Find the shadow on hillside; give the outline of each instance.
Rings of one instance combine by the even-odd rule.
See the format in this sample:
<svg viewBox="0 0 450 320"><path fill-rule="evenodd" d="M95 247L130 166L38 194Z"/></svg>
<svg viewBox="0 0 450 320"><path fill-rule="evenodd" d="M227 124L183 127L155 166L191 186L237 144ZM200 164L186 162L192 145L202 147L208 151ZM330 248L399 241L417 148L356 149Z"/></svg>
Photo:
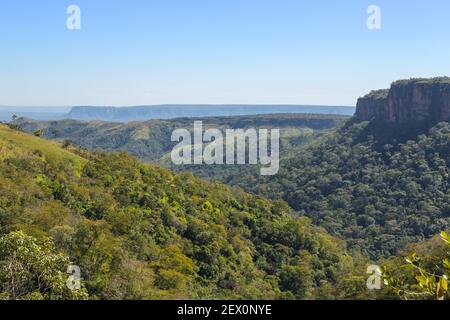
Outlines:
<svg viewBox="0 0 450 320"><path fill-rule="evenodd" d="M435 122L427 121L415 122L404 124L389 123L379 119L375 118L367 122L369 123L361 130L357 136L355 136L353 142L356 144L369 140L373 140L375 149L382 149L385 145L389 144L396 148L399 144L403 144L410 140L414 140L419 136L423 134L427 134L431 128L438 124ZM354 117L345 123L341 130L348 130L355 125L362 121Z"/></svg>

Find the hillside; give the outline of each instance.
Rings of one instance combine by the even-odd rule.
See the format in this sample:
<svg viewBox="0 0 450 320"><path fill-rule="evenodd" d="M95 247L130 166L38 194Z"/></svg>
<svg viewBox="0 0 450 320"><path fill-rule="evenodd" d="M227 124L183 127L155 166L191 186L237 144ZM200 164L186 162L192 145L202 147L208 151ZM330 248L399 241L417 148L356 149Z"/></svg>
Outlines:
<svg viewBox="0 0 450 320"><path fill-rule="evenodd" d="M291 207L312 219L315 224L325 227L330 233L346 240L350 248L361 250L371 256L374 260L395 255L398 249L409 243L419 242L450 228L450 123L444 122L413 138L404 136L397 140L387 133L397 132L398 127L382 127L369 122L349 122L346 126L327 133L307 144L291 150L288 155L281 159L279 175L271 177L262 177L250 166L243 168L221 168L210 166L183 167L202 177L241 187L248 191L275 199L284 199Z"/></svg>
<svg viewBox="0 0 450 320"><path fill-rule="evenodd" d="M248 191L276 199L284 199L292 207L312 219L315 224L325 227L330 233L346 240L350 248L361 250L375 259L392 256L409 243L416 243L434 236L441 231L450 229L450 126L449 122L450 84L447 78L413 79L394 82L390 90L373 91L364 97L359 99L356 116L343 125L306 144L293 148L282 154L279 175L272 177L261 177L249 168L242 170L201 167L189 167L195 174L213 180L223 181L230 185L237 185Z"/></svg>
<svg viewBox="0 0 450 320"><path fill-rule="evenodd" d="M188 174L175 174L156 166L143 164L123 153L90 152L70 147L64 149L55 143L7 128L0 124L0 261L6 262L0 265L0 298L21 299L101 298L107 299L214 298L296 298L332 298L345 297L348 276L353 267L352 260L345 252L345 243L330 236L322 229L312 226L307 218L298 218L284 202L272 201L215 183L201 181ZM64 274L69 263L80 267L83 284L82 290L69 292L65 285Z"/></svg>
<svg viewBox="0 0 450 320"><path fill-rule="evenodd" d="M166 153L159 154L159 162L178 171L191 171L197 176L241 187L247 191L274 199L283 199L292 207L332 234L346 240L350 249L366 253L374 260L394 255L408 244L422 241L450 228L449 168L450 154L450 124L445 120L446 100L442 98L445 94L447 85L445 79L420 80L415 79L395 82L390 90L374 91L359 100L357 115L344 124L334 123L338 128L312 132L292 130L288 114L285 134L282 140L280 170L278 175L271 177L260 177L255 166L172 166L167 153L171 148L165 149ZM90 145L86 142L95 134L79 134L76 143L90 147L102 146L100 139ZM394 105L399 114L405 115L405 120L393 121L384 110L389 105ZM243 127L261 124L257 118L248 117L248 122L237 116L232 122ZM434 116L414 111L419 109L431 112ZM399 100L392 98L398 96L397 92L402 92L404 98ZM31 131L41 127L26 125L27 130ZM396 104L387 104L388 98L395 100ZM48 135L50 126L44 126ZM132 124L138 128L141 124Z"/></svg>
<svg viewBox="0 0 450 320"><path fill-rule="evenodd" d="M175 129L184 128L192 131L194 121L202 119L205 129L212 127L220 129L233 128L281 128L282 146L288 147L301 144L311 138L314 132L332 128L344 122L349 117L336 115L292 114L272 114L267 115L197 118L182 118L171 120L155 120L143 122L117 123L94 121L88 122L72 120L50 121L36 121L29 119L18 119L15 123L24 130L31 133L42 130L42 135L51 139L61 140L68 139L74 142L77 146L84 147L94 150L98 148L111 151L126 151L144 161L160 162L168 166L171 164L161 158L170 153L176 143L171 141L171 134Z"/></svg>
<svg viewBox="0 0 450 320"><path fill-rule="evenodd" d="M350 247L356 247L368 253L374 258L391 256L408 243L421 241L450 228L449 186L450 160L450 127L448 123L442 123L430 129L427 135L421 135L404 143L387 143L380 146L376 136L369 136L364 130L368 127L368 123L357 123L343 128L312 144L296 157L288 159L277 177L268 183L271 188L271 192L279 195L295 209L300 210L317 224L325 227L329 232L347 239Z"/></svg>
<svg viewBox="0 0 450 320"><path fill-rule="evenodd" d="M303 144L293 145L281 152L280 170L278 175L271 177L261 177L253 167L188 166L176 169L192 171L197 176L241 187L250 192L276 199L283 199L294 209L311 218L315 224L325 227L330 233L346 240L350 249L361 250L375 260L392 256L408 244L420 242L450 228L450 198L449 194L450 172L450 125L446 113L449 98L443 98L450 87L446 78L431 79L415 79L395 82L390 90L374 91L359 100L356 116L337 128L321 134ZM403 118L391 118L386 110L390 104ZM403 92L403 99L396 99L398 92ZM396 102L387 103L389 98Z"/></svg>
<svg viewBox="0 0 450 320"><path fill-rule="evenodd" d="M416 243L432 237L441 231L450 229L450 125L445 114L449 99L444 99L449 83L444 79L398 81L394 83L390 91L376 91L360 99L356 116L343 125L304 145L292 149L281 159L279 175L271 177L261 177L251 170L217 170L211 167L189 167L195 174L232 185L237 185L248 191L276 199L284 199L292 207L312 219L315 224L325 227L330 233L347 240L349 247L361 250L375 259L392 256L409 243ZM391 104L401 117L391 118L383 111ZM394 104L388 103L386 99L396 99L398 90L403 90L403 97Z"/></svg>

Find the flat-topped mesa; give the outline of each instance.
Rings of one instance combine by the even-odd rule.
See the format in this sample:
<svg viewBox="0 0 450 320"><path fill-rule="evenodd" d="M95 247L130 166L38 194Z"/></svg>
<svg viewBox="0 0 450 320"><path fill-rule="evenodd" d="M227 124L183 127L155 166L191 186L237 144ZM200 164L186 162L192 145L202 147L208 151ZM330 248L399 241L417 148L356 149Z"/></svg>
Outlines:
<svg viewBox="0 0 450 320"><path fill-rule="evenodd" d="M361 120L370 120L377 118L389 123L393 123L402 124L412 122L425 122L434 124L438 122L450 120L450 78L434 78L430 79L420 79L402 80L394 82L390 89L373 91L367 95L359 99L357 104L356 117Z"/></svg>

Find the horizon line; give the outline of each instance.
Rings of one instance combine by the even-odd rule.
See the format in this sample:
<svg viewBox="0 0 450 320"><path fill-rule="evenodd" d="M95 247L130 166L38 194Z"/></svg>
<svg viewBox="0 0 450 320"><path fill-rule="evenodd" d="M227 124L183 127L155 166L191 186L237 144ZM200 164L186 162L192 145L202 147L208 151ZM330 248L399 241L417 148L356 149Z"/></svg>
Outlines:
<svg viewBox="0 0 450 320"><path fill-rule="evenodd" d="M148 104L126 105L93 105L85 104L63 105L0 105L0 108L70 108L81 107L104 108L122 108L145 107L153 107L176 106L188 106L192 107L195 106L199 107L218 106L216 107L225 106L229 107L250 106L248 107L257 106L273 106L296 107L301 107L305 106L310 107L337 107L352 108L356 108L356 105L346 105L314 104L293 104L273 103L269 104L245 103L241 104L237 103L204 103L200 104L192 103L166 103L162 104Z"/></svg>

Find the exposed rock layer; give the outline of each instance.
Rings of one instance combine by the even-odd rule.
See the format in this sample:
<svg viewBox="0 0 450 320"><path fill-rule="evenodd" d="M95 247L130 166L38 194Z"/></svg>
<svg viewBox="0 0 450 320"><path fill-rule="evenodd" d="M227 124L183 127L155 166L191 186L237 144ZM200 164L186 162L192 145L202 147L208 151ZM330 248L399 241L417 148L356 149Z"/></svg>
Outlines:
<svg viewBox="0 0 450 320"><path fill-rule="evenodd" d="M403 124L411 122L426 122L435 123L450 120L450 79L445 78L424 80L424 79L401 81L393 83L389 91L385 91L387 95L381 91L373 92L358 100L356 114L357 118L363 120L370 120L375 118L379 118L386 122L393 123Z"/></svg>

